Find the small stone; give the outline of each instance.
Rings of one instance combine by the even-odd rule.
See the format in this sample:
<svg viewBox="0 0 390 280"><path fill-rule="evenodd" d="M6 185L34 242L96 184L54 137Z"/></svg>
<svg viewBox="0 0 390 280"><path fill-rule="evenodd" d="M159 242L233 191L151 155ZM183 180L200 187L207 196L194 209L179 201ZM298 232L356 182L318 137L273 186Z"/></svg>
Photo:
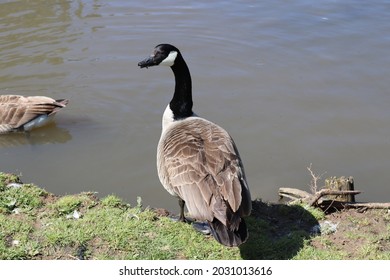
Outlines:
<svg viewBox="0 0 390 280"><path fill-rule="evenodd" d="M20 188L24 185L23 184L15 183L11 183L7 185L7 188Z"/></svg>
<svg viewBox="0 0 390 280"><path fill-rule="evenodd" d="M81 213L76 210L73 210L75 211L71 214L66 215L66 218L69 219L77 219L81 218L82 214L81 216Z"/></svg>

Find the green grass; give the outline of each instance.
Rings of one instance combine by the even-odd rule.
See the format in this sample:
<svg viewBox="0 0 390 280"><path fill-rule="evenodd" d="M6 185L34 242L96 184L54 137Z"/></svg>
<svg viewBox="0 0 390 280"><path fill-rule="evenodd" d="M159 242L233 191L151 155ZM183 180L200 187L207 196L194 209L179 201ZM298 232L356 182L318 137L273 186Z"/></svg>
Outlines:
<svg viewBox="0 0 390 280"><path fill-rule="evenodd" d="M357 218L352 216L345 219L346 224L343 239L355 249L350 251L348 246L335 242L336 234L312 236L311 229L326 217L321 210L301 205L269 204L254 200L252 215L246 221L250 234L248 241L238 248L228 248L221 245L211 237L199 233L189 224L174 222L168 217L162 216L152 209L143 207L141 199L137 198L137 205L132 207L113 194L100 199L92 193L83 193L58 197L36 186L29 184L22 184L17 176L0 172L0 259L129 259L133 260L144 259L191 259L195 260L222 259L390 259L390 224L386 226L378 232L363 232L362 229L370 229L375 224L371 217ZM390 214L378 213L386 223L390 221ZM362 244L359 248L355 244Z"/></svg>
<svg viewBox="0 0 390 280"><path fill-rule="evenodd" d="M37 252L38 245L36 241L30 240L29 235L34 230L32 224L31 220L19 220L9 219L5 214L0 214L0 253L1 259L28 259L35 255Z"/></svg>
<svg viewBox="0 0 390 280"><path fill-rule="evenodd" d="M123 203L122 199L114 195L109 195L107 196L101 200L101 202L102 206L111 207L119 207L123 205Z"/></svg>
<svg viewBox="0 0 390 280"><path fill-rule="evenodd" d="M20 181L15 177L0 172L1 181L0 202L0 259L68 259L77 258L100 259L240 259L240 249L224 248L209 236L205 236L193 230L192 225L174 222L169 217L161 217L149 208L143 209L141 198L136 207L131 207L114 195L110 195L100 200L91 193L85 193L56 197L37 187L29 184L23 184L17 187L6 187L9 183ZM80 216L77 220L71 215L76 210Z"/></svg>
<svg viewBox="0 0 390 280"><path fill-rule="evenodd" d="M348 256L346 252L338 251L333 248L331 243L330 243L324 247L326 248L321 249L314 247L310 245L310 242L307 242L303 248L298 253L294 258L296 260L341 260L348 259Z"/></svg>
<svg viewBox="0 0 390 280"><path fill-rule="evenodd" d="M0 213L9 213L17 211L27 212L34 211L42 205L43 198L47 195L47 192L31 184L16 185L11 187L6 187L5 183L2 183L0 200Z"/></svg>

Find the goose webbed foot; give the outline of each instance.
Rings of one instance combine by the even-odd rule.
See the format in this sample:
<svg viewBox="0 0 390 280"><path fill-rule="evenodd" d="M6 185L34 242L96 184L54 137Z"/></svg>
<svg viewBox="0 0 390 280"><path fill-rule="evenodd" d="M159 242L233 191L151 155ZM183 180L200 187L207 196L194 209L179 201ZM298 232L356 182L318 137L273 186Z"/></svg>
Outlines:
<svg viewBox="0 0 390 280"><path fill-rule="evenodd" d="M172 216L169 218L173 221L178 222L182 222L190 224L194 222L191 218L187 218L185 217L184 219L179 216Z"/></svg>
<svg viewBox="0 0 390 280"><path fill-rule="evenodd" d="M180 218L180 216L173 216L175 217L170 217L170 219L176 222L182 222L190 224L192 224L193 228L197 231L205 235L207 235L211 234L211 231L209 226L207 222L198 222L188 217Z"/></svg>
<svg viewBox="0 0 390 280"><path fill-rule="evenodd" d="M195 230L205 235L207 235L211 234L211 230L207 222L194 222L192 225Z"/></svg>

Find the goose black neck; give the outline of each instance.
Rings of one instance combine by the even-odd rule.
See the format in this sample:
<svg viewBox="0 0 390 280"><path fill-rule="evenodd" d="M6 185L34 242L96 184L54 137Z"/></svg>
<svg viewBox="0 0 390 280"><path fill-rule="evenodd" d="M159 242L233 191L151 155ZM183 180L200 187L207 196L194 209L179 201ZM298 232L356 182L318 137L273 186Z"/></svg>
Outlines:
<svg viewBox="0 0 390 280"><path fill-rule="evenodd" d="M172 111L175 119L180 119L188 117L193 115L192 108L193 104L192 99L192 85L190 73L187 65L182 57L179 52L174 64L171 68L174 74L175 78L175 90L174 95L170 103L170 108Z"/></svg>

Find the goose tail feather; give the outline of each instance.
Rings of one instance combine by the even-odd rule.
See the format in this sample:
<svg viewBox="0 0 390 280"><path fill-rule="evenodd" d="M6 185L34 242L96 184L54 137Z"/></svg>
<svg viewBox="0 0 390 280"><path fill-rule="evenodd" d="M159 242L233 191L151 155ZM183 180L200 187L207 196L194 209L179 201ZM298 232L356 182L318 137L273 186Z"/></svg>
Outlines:
<svg viewBox="0 0 390 280"><path fill-rule="evenodd" d="M236 247L240 245L245 242L248 238L248 232L246 224L242 217L239 225L237 229L230 229L220 221L214 218L213 222L209 222L210 229L213 236L217 241L223 245L230 247Z"/></svg>

